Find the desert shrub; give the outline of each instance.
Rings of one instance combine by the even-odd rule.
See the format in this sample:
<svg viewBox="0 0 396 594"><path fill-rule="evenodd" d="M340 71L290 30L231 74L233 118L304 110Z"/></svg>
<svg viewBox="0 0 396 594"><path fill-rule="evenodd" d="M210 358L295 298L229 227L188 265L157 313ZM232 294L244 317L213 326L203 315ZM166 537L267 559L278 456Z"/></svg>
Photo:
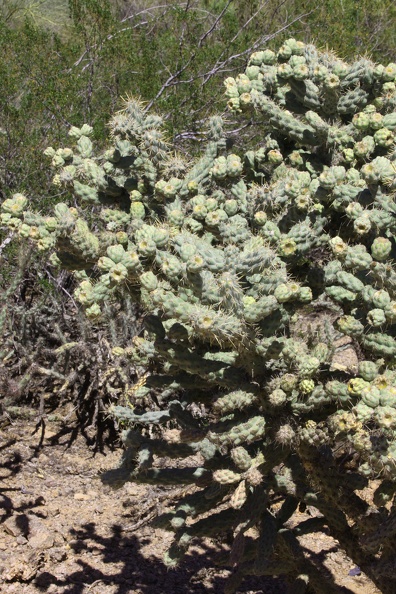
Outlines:
<svg viewBox="0 0 396 594"><path fill-rule="evenodd" d="M74 196L73 206L59 202L50 218L28 210L28 199L20 193L3 203L1 221L44 253L51 251L50 264L73 271L79 283L74 294L92 322L101 318L106 308L128 295L146 312L145 329L126 347L114 344L118 357L145 371L136 385L131 406L112 406L109 412L122 423L133 425L123 433L125 450L120 467L104 474L103 481L118 488L128 481L192 487L169 512L158 518L156 523L176 533L165 563L176 565L197 536L235 535L227 565L233 568L225 591L234 592L246 575L287 574L294 591L335 592L339 590L305 554L298 537L327 529L349 556L386 593L395 592L396 390L395 150L396 108L396 64L378 65L363 57L350 64L291 38L276 51L266 50L253 53L244 73L225 81L229 110L262 126L260 144L236 155L228 147L222 119L214 115L207 123L205 150L198 159L187 160L174 155L165 141L162 120L131 97L110 121L111 141L107 150L96 155L89 125L69 129L73 147L46 150L56 171L53 183ZM155 437L144 428L171 422L179 431L177 440ZM296 511L309 504L319 515L303 521ZM363 490L375 478L378 484L372 501L366 501ZM144 405L153 390L157 395L155 408ZM157 464L160 457L177 460L173 467Z"/></svg>
<svg viewBox="0 0 396 594"><path fill-rule="evenodd" d="M127 298L119 303L110 304L105 309L103 319L93 325L85 316L71 294L77 283L69 272L56 272L41 259L34 255L28 245L12 246L13 250L2 258L3 271L9 276L2 281L8 288L0 294L0 394L1 410L10 420L28 414L44 429L46 420L52 418L60 422L60 432L70 434L71 440L79 433L83 434L90 446L96 451L102 451L105 445L113 447L117 440L116 423L106 412L110 404L122 403L127 404L138 376L138 370L122 362L112 344L127 346L140 330L141 322L136 306Z"/></svg>

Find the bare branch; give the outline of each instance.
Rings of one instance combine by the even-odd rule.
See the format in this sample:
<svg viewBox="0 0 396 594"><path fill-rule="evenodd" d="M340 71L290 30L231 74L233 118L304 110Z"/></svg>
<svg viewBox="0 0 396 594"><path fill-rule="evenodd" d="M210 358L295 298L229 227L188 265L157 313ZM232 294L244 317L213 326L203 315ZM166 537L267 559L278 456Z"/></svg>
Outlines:
<svg viewBox="0 0 396 594"><path fill-rule="evenodd" d="M12 231L0 245L0 255L6 246L12 241L14 234Z"/></svg>
<svg viewBox="0 0 396 594"><path fill-rule="evenodd" d="M233 0L229 0L221 12L216 19L212 26L200 39L198 43L198 47L202 47L203 44L206 38L213 32L217 25L221 20L226 12L232 1Z"/></svg>
<svg viewBox="0 0 396 594"><path fill-rule="evenodd" d="M78 310L78 307L75 301L72 296L51 273L48 269L47 267L46 269L46 273L49 279L53 281L60 290L66 294L72 303L74 307Z"/></svg>

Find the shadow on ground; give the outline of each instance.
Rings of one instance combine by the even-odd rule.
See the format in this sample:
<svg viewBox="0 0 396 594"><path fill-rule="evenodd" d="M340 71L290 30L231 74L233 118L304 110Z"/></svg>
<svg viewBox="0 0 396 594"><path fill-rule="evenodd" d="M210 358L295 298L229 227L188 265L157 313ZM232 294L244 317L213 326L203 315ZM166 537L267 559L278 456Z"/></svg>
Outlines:
<svg viewBox="0 0 396 594"><path fill-rule="evenodd" d="M0 447L0 566L4 587L13 593L36 594L222 594L229 574L228 570L215 564L217 559L228 551L215 541L200 541L176 568L169 569L162 561L163 552L171 543L172 535L147 525L145 518L154 500L154 511L158 503L157 492L151 493L152 487L133 485L131 490L114 492L99 483L99 474L119 458L119 453L110 453L104 466L104 458L96 457L81 437L73 445L57 430L51 432L41 447L37 448L37 438L29 426L21 424L10 427L3 435L4 440ZM286 594L286 584L282 577L249 577L237 588L240 594ZM306 549L306 557L320 562L337 553L335 542L329 547L316 547L317 552ZM334 585L335 591L352 594L352 590ZM324 567L324 577L332 581L333 575ZM371 594L373 590L359 590L359 594ZM338 570L345 573L346 568L342 565Z"/></svg>
<svg viewBox="0 0 396 594"><path fill-rule="evenodd" d="M141 548L150 543L150 539L124 535L120 526L114 525L112 535L107 538L97 535L94 522L84 526L73 535L72 548L80 555L77 561L80 569L60 579L48 571L43 572L36 577L35 584L39 591L44 592L48 590L55 592L53 585L61 589L62 594L85 594L89 592L105 592L107 587L112 585L111 594L129 594L137 592L144 594L164 593L181 594L197 594L210 592L214 594L222 594L229 572L213 566L215 557L219 550L208 546L200 546L199 550L186 557L177 568L170 569L153 556L149 557L141 555ZM237 591L252 594L271 593L286 594L286 586L282 578L249 578ZM117 573L108 574L93 567L83 559L83 551L89 551L92 555L98 552L102 557L102 562L110 564L112 568L122 566Z"/></svg>

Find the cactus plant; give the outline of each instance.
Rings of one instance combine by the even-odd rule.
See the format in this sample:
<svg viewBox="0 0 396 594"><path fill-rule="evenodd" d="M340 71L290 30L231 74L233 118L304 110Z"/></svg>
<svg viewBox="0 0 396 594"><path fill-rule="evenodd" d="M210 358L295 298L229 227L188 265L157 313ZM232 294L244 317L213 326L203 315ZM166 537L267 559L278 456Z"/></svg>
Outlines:
<svg viewBox="0 0 396 594"><path fill-rule="evenodd" d="M392 66L381 67L364 58L348 65L331 54L290 39L275 53L268 50L253 53L245 72L224 82L231 112L256 119L262 127L262 144L239 155L228 152L221 117L208 121L207 146L201 157L174 178L171 164L173 156L162 131L161 118L146 113L138 101L129 98L110 122L111 148L96 157L88 126L71 130L74 148L46 151L57 171L53 182L74 196L78 207L58 204L49 225L40 215L28 212L25 198L18 194L4 203L1 222L33 241L42 252L52 248L51 263L77 272L80 283L75 295L91 319L99 318L103 304L115 301L127 291L146 312L145 331L123 352L134 365L147 369L143 394L157 393L157 410L145 410L137 389L135 408L111 407L112 415L135 428L124 431L125 452L119 468L104 473L103 481L118 488L127 481L191 485L191 492L157 522L176 534L165 561L171 566L179 562L195 537L227 534L237 528L238 544L247 529L256 525L259 534L229 562L236 567L225 590L233 593L245 575L288 574L302 591L325 592L338 591L303 553L298 535L326 526L347 553L384 593L394 593L396 448L396 243L396 154L393 146L396 117L395 71ZM171 421L179 427L179 444L138 435L137 428ZM306 525L293 514L300 504L315 506L324 518ZM156 468L154 455L187 459L183 467ZM373 479L380 481L374 504L370 506L359 491ZM353 351L354 362L339 364L337 343ZM344 467L338 453L347 449L354 453L355 470ZM273 492L284 501L280 509L273 506Z"/></svg>

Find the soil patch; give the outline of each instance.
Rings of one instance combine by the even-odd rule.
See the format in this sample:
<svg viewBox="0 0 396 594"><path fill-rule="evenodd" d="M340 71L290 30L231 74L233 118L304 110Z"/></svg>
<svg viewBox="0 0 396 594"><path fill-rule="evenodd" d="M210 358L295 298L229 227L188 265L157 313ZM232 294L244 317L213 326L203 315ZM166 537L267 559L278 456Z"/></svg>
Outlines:
<svg viewBox="0 0 396 594"><path fill-rule="evenodd" d="M117 465L121 450L94 455L80 435L70 444L69 435L60 436L59 426L50 423L46 427L42 447L38 448L40 437L34 431L34 420L17 420L0 431L0 590L12 594L181 594L222 593L229 571L215 566L215 560L229 550L212 539L197 544L177 568L169 570L162 562L163 555L172 540L172 534L149 526L150 519L163 512L180 493L180 489L167 489L130 483L116 492L102 485L99 478L100 473ZM317 560L324 560L327 570L333 574L342 593L375 594L379 592L365 575L352 575L355 566L339 549L336 541L325 535L313 535L303 540L307 555ZM237 591L242 594L282 594L286 591L284 581L281 577L248 579Z"/></svg>

